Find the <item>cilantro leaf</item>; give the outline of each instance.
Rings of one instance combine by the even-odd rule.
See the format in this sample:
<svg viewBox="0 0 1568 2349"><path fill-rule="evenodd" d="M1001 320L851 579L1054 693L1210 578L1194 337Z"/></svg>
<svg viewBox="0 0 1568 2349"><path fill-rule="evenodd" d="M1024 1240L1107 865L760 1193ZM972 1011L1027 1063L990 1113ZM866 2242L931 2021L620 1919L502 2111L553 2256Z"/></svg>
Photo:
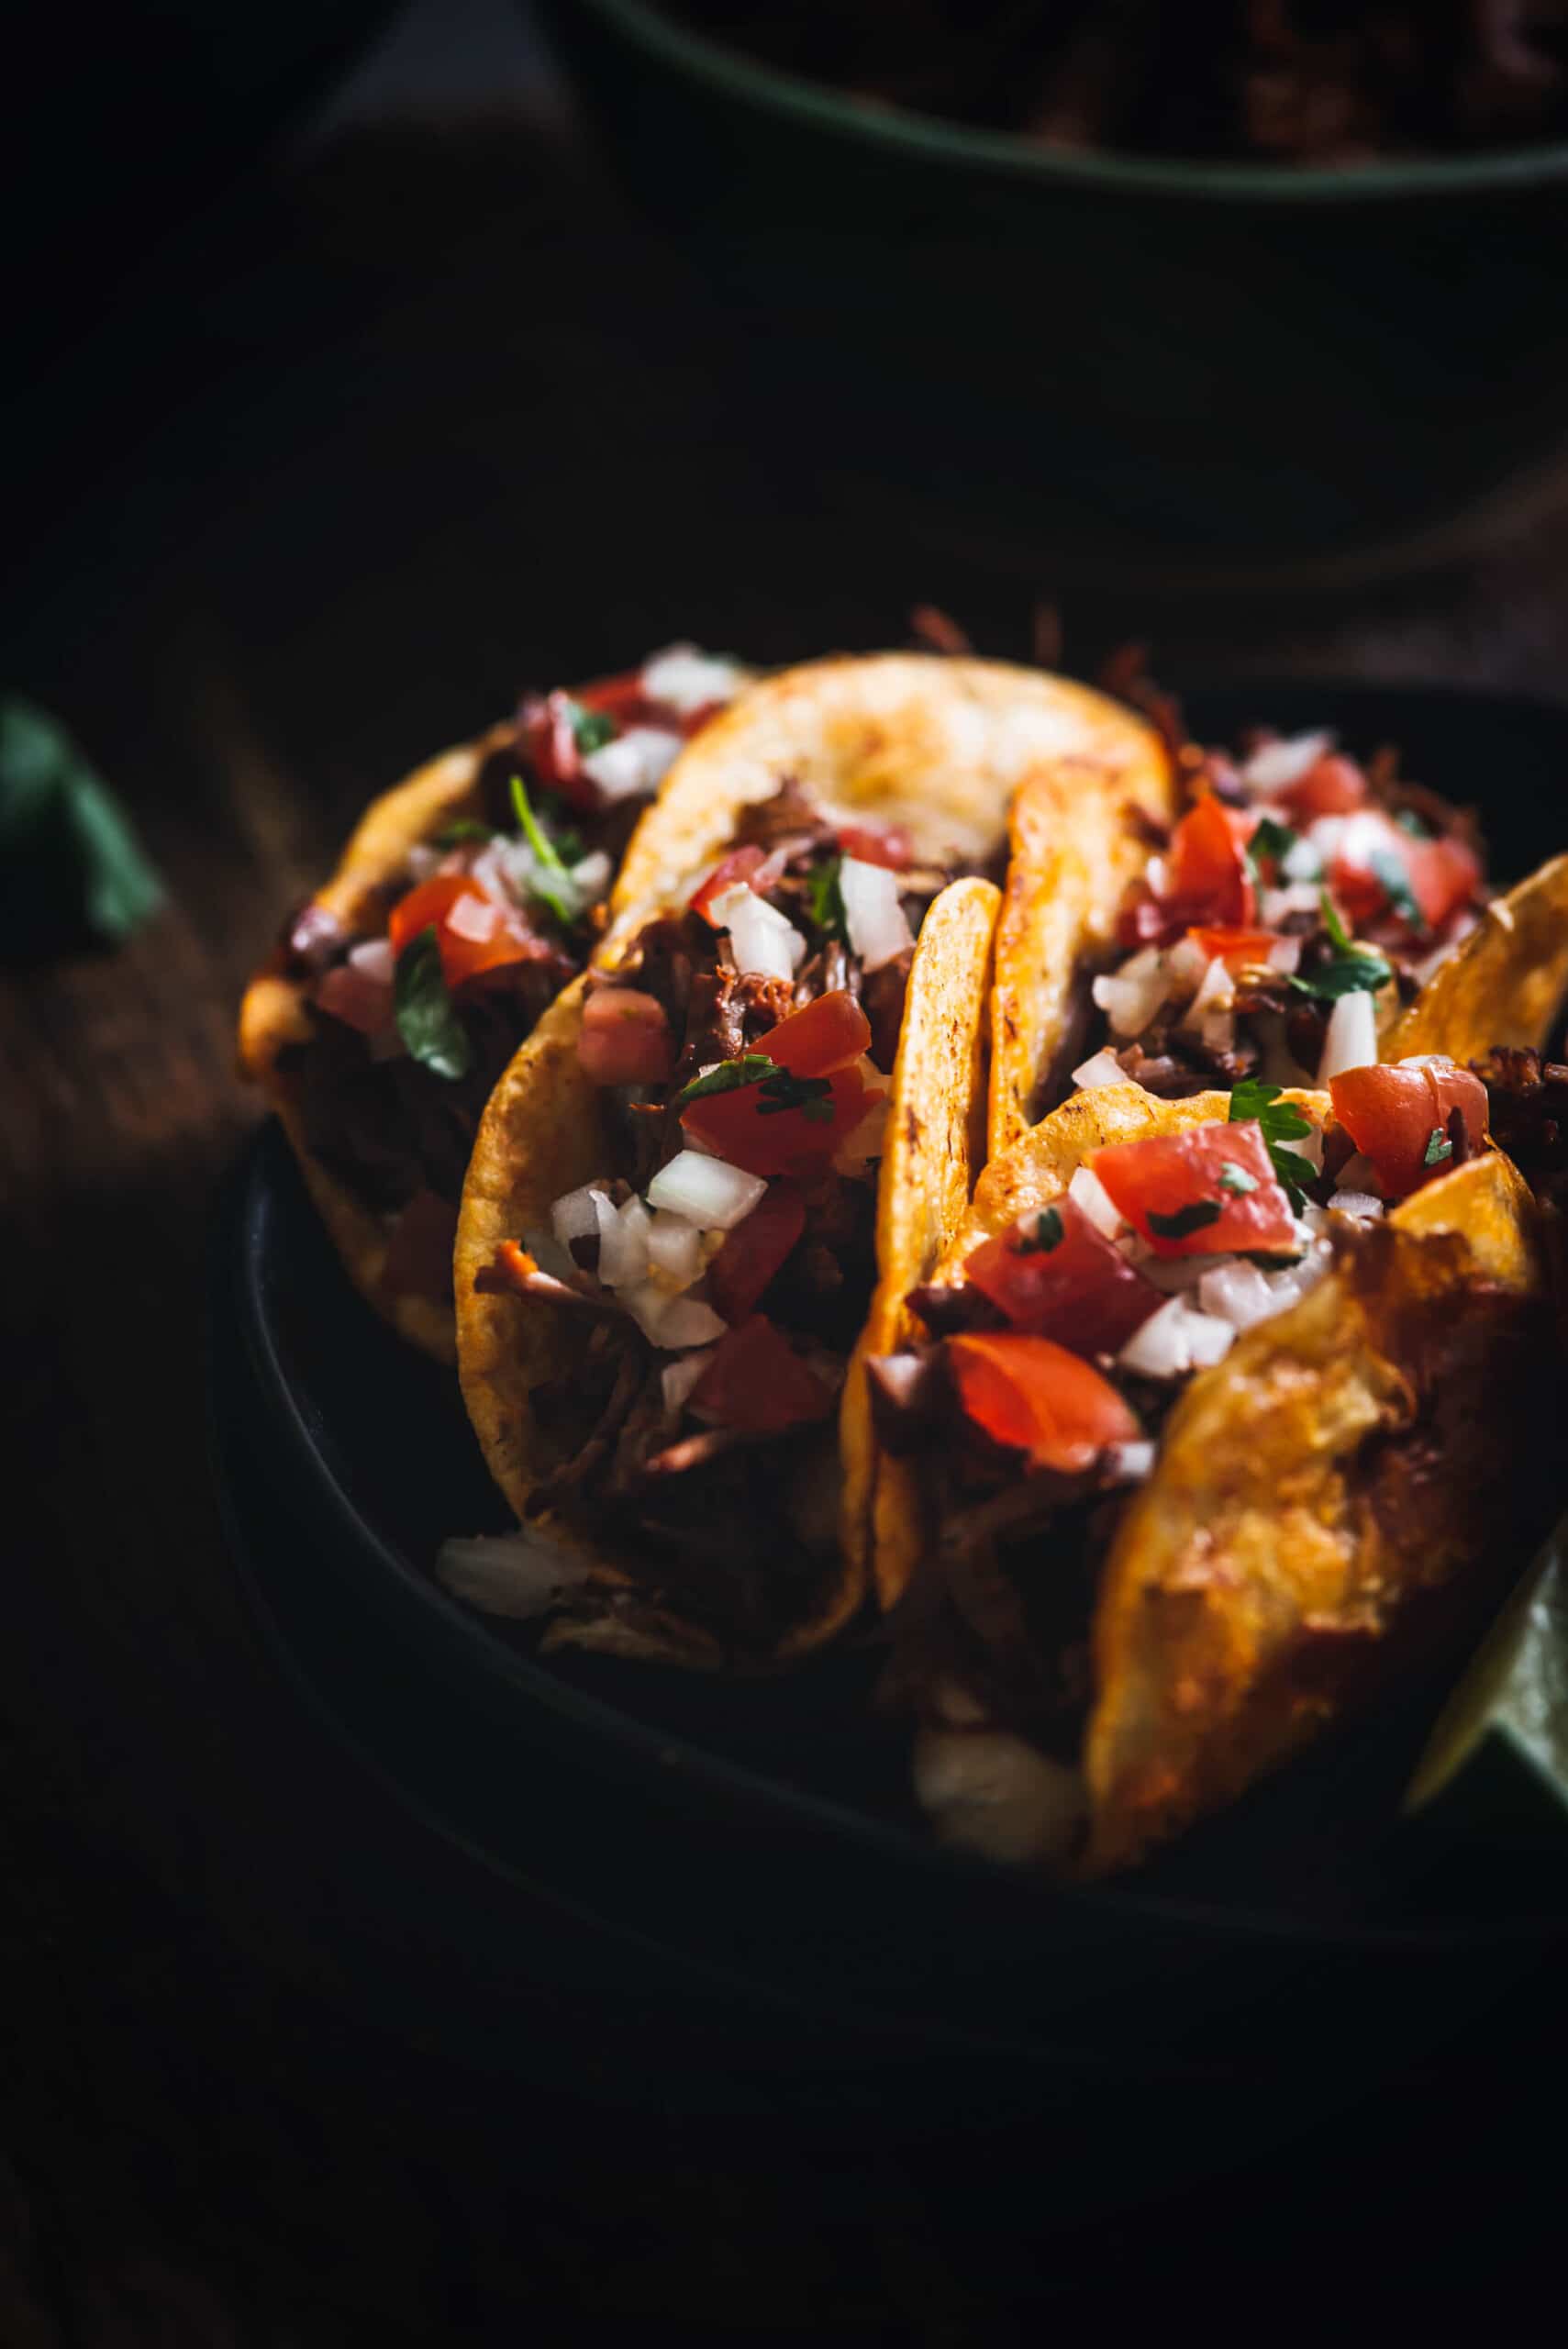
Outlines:
<svg viewBox="0 0 1568 2349"><path fill-rule="evenodd" d="M1285 1189L1294 1211L1299 1214L1305 1204L1310 1186L1318 1181L1319 1171L1310 1161L1292 1151L1270 1146L1270 1158L1277 1177Z"/></svg>
<svg viewBox="0 0 1568 2349"><path fill-rule="evenodd" d="M741 1088L781 1072L778 1064L769 1055L749 1051L734 1060L723 1063L693 1079L675 1096L672 1107L678 1110L693 1100Z"/></svg>
<svg viewBox="0 0 1568 2349"><path fill-rule="evenodd" d="M1061 1242L1063 1233L1062 1219L1059 1210L1054 1206L1040 1212L1036 1218L1032 1236L1025 1231L1014 1242L1013 1252L1019 1254L1052 1252Z"/></svg>
<svg viewBox="0 0 1568 2349"><path fill-rule="evenodd" d="M1434 1127L1429 1134L1422 1158L1422 1167L1431 1168L1452 1157L1453 1144L1442 1127Z"/></svg>
<svg viewBox="0 0 1568 2349"><path fill-rule="evenodd" d="M48 949L79 935L83 926L117 944L164 904L164 887L124 811L61 724L32 702L17 697L0 703L0 890L8 948Z"/></svg>
<svg viewBox="0 0 1568 2349"><path fill-rule="evenodd" d="M1370 858L1370 868L1383 888L1394 910L1418 934L1425 933L1429 926L1412 890L1407 871L1396 856L1379 852Z"/></svg>
<svg viewBox="0 0 1568 2349"><path fill-rule="evenodd" d="M775 1115L798 1108L809 1122L827 1123L832 1119L831 1083L827 1076L801 1076L784 1067L775 1067L773 1074L762 1079L758 1110L761 1116Z"/></svg>
<svg viewBox="0 0 1568 2349"><path fill-rule="evenodd" d="M1273 863L1276 869L1296 844L1298 835L1290 828L1269 817L1264 817L1256 827L1246 847L1246 854L1254 881L1261 885L1265 885L1265 875L1261 868L1265 863Z"/></svg>
<svg viewBox="0 0 1568 2349"><path fill-rule="evenodd" d="M834 854L814 868L807 877L811 918L817 930L848 945L847 919L840 887L842 855Z"/></svg>
<svg viewBox="0 0 1568 2349"><path fill-rule="evenodd" d="M430 924L418 933L399 956L395 972L394 1004L395 1026L411 1057L439 1076L452 1082L467 1074L472 1063L471 1041L453 1007L443 974L435 924Z"/></svg>
<svg viewBox="0 0 1568 2349"><path fill-rule="evenodd" d="M1281 1099L1282 1087L1255 1078L1242 1078L1232 1090L1229 1115L1230 1122L1258 1121L1275 1175L1286 1192L1294 1210L1299 1213L1310 1186L1318 1179L1318 1170L1299 1153L1282 1145L1309 1136L1315 1128L1296 1104Z"/></svg>
<svg viewBox="0 0 1568 2349"><path fill-rule="evenodd" d="M1331 943L1340 955L1349 955L1354 952L1353 941L1328 888L1324 886L1319 893L1319 902L1322 920Z"/></svg>
<svg viewBox="0 0 1568 2349"><path fill-rule="evenodd" d="M1391 979L1392 968L1382 956L1364 949L1357 949L1348 954L1341 954L1307 974L1291 976L1289 986L1318 1000L1334 1000L1357 991L1375 992Z"/></svg>
<svg viewBox="0 0 1568 2349"><path fill-rule="evenodd" d="M588 709L569 696L562 696L565 714L572 727L574 744L581 755L589 755L616 739L621 729L609 712Z"/></svg>
<svg viewBox="0 0 1568 2349"><path fill-rule="evenodd" d="M1159 1237L1173 1240L1181 1239L1218 1220L1223 1211L1221 1202L1212 1199L1199 1199L1168 1215L1151 1209L1148 1214L1149 1228Z"/></svg>
<svg viewBox="0 0 1568 2349"><path fill-rule="evenodd" d="M1224 1162L1221 1166L1218 1178L1220 1188L1233 1195L1243 1196L1255 1191L1259 1186L1257 1178L1247 1170L1233 1162Z"/></svg>
<svg viewBox="0 0 1568 2349"><path fill-rule="evenodd" d="M434 836L431 845L444 850L474 841L486 841L495 837L494 828L477 819L470 818L458 818L448 823Z"/></svg>
<svg viewBox="0 0 1568 2349"><path fill-rule="evenodd" d="M520 829L534 857L536 868L529 884L531 893L542 902L564 926L570 927L582 914L580 896L557 848L535 816L521 775L513 774L509 787Z"/></svg>

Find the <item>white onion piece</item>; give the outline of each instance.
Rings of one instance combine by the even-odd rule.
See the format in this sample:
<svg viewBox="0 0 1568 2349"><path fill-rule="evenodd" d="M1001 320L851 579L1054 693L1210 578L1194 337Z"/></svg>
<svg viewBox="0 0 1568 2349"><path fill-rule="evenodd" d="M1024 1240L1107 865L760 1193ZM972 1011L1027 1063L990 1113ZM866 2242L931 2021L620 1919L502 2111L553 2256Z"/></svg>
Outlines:
<svg viewBox="0 0 1568 2349"><path fill-rule="evenodd" d="M1403 871L1404 859L1396 852L1403 836L1395 831L1387 818L1376 811L1362 809L1339 819L1324 818L1312 830L1316 841L1329 823L1337 821L1340 826L1332 849L1324 852L1357 870L1371 870L1373 859L1394 853Z"/></svg>
<svg viewBox="0 0 1568 2349"><path fill-rule="evenodd" d="M725 889L711 901L710 910L713 919L728 931L736 965L742 975L754 974L791 981L806 955L806 941L784 916L754 893L748 884Z"/></svg>
<svg viewBox="0 0 1568 2349"><path fill-rule="evenodd" d="M650 656L641 668L639 682L645 698L684 717L712 704L729 701L736 695L744 678L738 662L705 652L695 645L683 640Z"/></svg>
<svg viewBox="0 0 1568 2349"><path fill-rule="evenodd" d="M649 1239L651 1219L642 1201L634 1195L602 1223L598 1265L598 1278L607 1286L617 1290L637 1288L647 1280L649 1268Z"/></svg>
<svg viewBox="0 0 1568 2349"><path fill-rule="evenodd" d="M1277 928L1292 916L1299 914L1317 915L1320 909L1320 887L1314 881L1296 881L1287 886L1262 890L1260 898L1259 910L1261 924L1266 928Z"/></svg>
<svg viewBox="0 0 1568 2349"><path fill-rule="evenodd" d="M1267 963L1273 970L1284 975L1292 975L1297 971L1300 960L1302 941L1293 937L1283 937L1274 941L1268 949Z"/></svg>
<svg viewBox="0 0 1568 2349"><path fill-rule="evenodd" d="M765 1180L735 1168L726 1161L684 1148L658 1173L648 1187L647 1197L651 1207L683 1216L704 1230L733 1229L754 1208L767 1188Z"/></svg>
<svg viewBox="0 0 1568 2349"><path fill-rule="evenodd" d="M682 1297L673 1301L662 1320L656 1342L662 1347L684 1348L709 1344L726 1334L728 1325L709 1305L695 1297Z"/></svg>
<svg viewBox="0 0 1568 2349"><path fill-rule="evenodd" d="M1085 1090L1098 1089L1108 1085L1131 1082L1114 1053L1107 1047L1094 1054L1072 1072L1072 1081L1077 1087Z"/></svg>
<svg viewBox="0 0 1568 2349"><path fill-rule="evenodd" d="M612 800L653 793L684 746L681 736L662 729L633 727L583 758L582 767L606 799Z"/></svg>
<svg viewBox="0 0 1568 2349"><path fill-rule="evenodd" d="M453 1595L483 1611L517 1620L531 1620L548 1611L563 1590L584 1581L589 1570L586 1561L535 1534L519 1532L509 1536L451 1538L442 1543L436 1558L437 1579Z"/></svg>
<svg viewBox="0 0 1568 2349"><path fill-rule="evenodd" d="M1337 998L1329 1017L1318 1078L1319 1085L1326 1085L1332 1077L1350 1070L1378 1063L1378 1041L1375 1009L1372 994L1362 988Z"/></svg>
<svg viewBox="0 0 1568 2349"><path fill-rule="evenodd" d="M1317 839L1318 827L1314 827L1309 833L1298 836L1281 860L1278 868L1283 881L1290 885L1291 893L1312 885L1312 906L1298 905L1293 910L1317 910L1317 885L1320 883L1326 862L1332 852ZM1319 822L1337 822L1343 819L1325 818Z"/></svg>
<svg viewBox="0 0 1568 2349"><path fill-rule="evenodd" d="M1151 855L1147 862L1144 874L1146 885L1154 896L1162 898L1171 894L1168 863L1162 856Z"/></svg>
<svg viewBox="0 0 1568 2349"><path fill-rule="evenodd" d="M1384 1215L1386 1204L1380 1197L1369 1191L1351 1188L1340 1188L1332 1195L1329 1203L1331 1209L1359 1219L1369 1219Z"/></svg>
<svg viewBox="0 0 1568 2349"><path fill-rule="evenodd" d="M531 896L538 863L524 842L512 842L496 836L467 865L467 877L498 904L507 906Z"/></svg>
<svg viewBox="0 0 1568 2349"><path fill-rule="evenodd" d="M1153 1470L1156 1447L1151 1441L1139 1440L1107 1447L1102 1457L1105 1466L1116 1481L1125 1483L1145 1481Z"/></svg>
<svg viewBox="0 0 1568 2349"><path fill-rule="evenodd" d="M522 1246L542 1271L564 1281L573 1281L579 1274L579 1269L568 1248L557 1241L552 1231L547 1228L528 1228L522 1233Z"/></svg>
<svg viewBox="0 0 1568 2349"><path fill-rule="evenodd" d="M1114 1033L1126 1038L1137 1037L1148 1027L1163 1004L1170 990L1167 960L1157 949L1148 948L1136 954L1116 973L1095 977L1092 986L1093 1001L1104 1012Z"/></svg>
<svg viewBox="0 0 1568 2349"><path fill-rule="evenodd" d="M1301 779L1333 745L1334 736L1327 731L1313 731L1267 743L1255 751L1240 770L1241 779L1250 791L1268 796L1279 793Z"/></svg>
<svg viewBox="0 0 1568 2349"><path fill-rule="evenodd" d="M389 937L361 941L350 949L347 959L350 965L368 979L389 985L395 981L395 959Z"/></svg>
<svg viewBox="0 0 1568 2349"><path fill-rule="evenodd" d="M590 1186L584 1186L557 1199L551 1208L551 1228L557 1241L565 1248L574 1240L597 1238L601 1226L595 1202L602 1199L608 1205L604 1190Z"/></svg>
<svg viewBox="0 0 1568 2349"><path fill-rule="evenodd" d="M648 1261L655 1275L661 1276L673 1292L686 1289L701 1277L706 1265L701 1230L685 1217L661 1210L651 1219L647 1241Z"/></svg>
<svg viewBox="0 0 1568 2349"><path fill-rule="evenodd" d="M477 944L486 943L494 937L502 917L502 909L491 897L468 893L455 899L443 918L444 925L452 934Z"/></svg>
<svg viewBox="0 0 1568 2349"><path fill-rule="evenodd" d="M1138 1269L1151 1286L1167 1295L1195 1291L1215 1260L1199 1255L1166 1258L1158 1257L1140 1240L1138 1243ZM1123 1252L1130 1253L1122 1241Z"/></svg>
<svg viewBox="0 0 1568 2349"><path fill-rule="evenodd" d="M1267 1279L1258 1267L1237 1260L1214 1265L1204 1273L1198 1285L1198 1298L1203 1310L1240 1331L1267 1318L1279 1308Z"/></svg>
<svg viewBox="0 0 1568 2349"><path fill-rule="evenodd" d="M1229 1010L1234 1002L1234 983L1223 958L1216 957L1208 964L1199 986L1183 1019L1183 1025L1202 1025L1207 1016Z"/></svg>
<svg viewBox="0 0 1568 2349"><path fill-rule="evenodd" d="M700 1380L712 1356L712 1347L684 1353L663 1367L661 1374L662 1396L666 1410L673 1414L679 1412Z"/></svg>
<svg viewBox="0 0 1568 2349"><path fill-rule="evenodd" d="M850 944L868 974L895 959L914 942L900 900L899 875L890 869L846 855L840 865L840 885Z"/></svg>
<svg viewBox="0 0 1568 2349"><path fill-rule="evenodd" d="M1074 1172L1068 1187L1068 1196L1103 1235L1114 1238L1122 1226L1123 1219L1097 1177L1089 1167L1081 1166Z"/></svg>
<svg viewBox="0 0 1568 2349"><path fill-rule="evenodd" d="M1184 990L1195 992L1205 977L1209 960L1195 939L1187 935L1165 952L1165 963L1169 977Z"/></svg>
<svg viewBox="0 0 1568 2349"><path fill-rule="evenodd" d="M443 852L431 843L420 842L410 849L406 859L406 870L414 881L422 882L433 874L441 861Z"/></svg>
<svg viewBox="0 0 1568 2349"><path fill-rule="evenodd" d="M586 903L593 902L604 894L611 880L613 869L611 861L606 852L600 851L582 859L570 868L570 878L573 888L581 901Z"/></svg>
<svg viewBox="0 0 1568 2349"><path fill-rule="evenodd" d="M1456 1064L1451 1056L1443 1054L1421 1054L1402 1058L1396 1065L1401 1068L1434 1068L1449 1073L1455 1072Z"/></svg>
<svg viewBox="0 0 1568 2349"><path fill-rule="evenodd" d="M1206 1313L1195 1310L1184 1297L1174 1296L1157 1310L1125 1344L1117 1359L1124 1368L1155 1378L1174 1378L1198 1367L1210 1366L1222 1359L1235 1338L1235 1328Z"/></svg>

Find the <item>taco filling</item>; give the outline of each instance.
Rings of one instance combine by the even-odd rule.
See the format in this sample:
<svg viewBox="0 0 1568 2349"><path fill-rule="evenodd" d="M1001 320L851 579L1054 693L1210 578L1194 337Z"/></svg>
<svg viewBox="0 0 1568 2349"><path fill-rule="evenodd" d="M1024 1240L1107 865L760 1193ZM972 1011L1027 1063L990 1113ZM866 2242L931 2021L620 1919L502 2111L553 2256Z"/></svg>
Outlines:
<svg viewBox="0 0 1568 2349"><path fill-rule="evenodd" d="M603 926L603 906L632 829L685 740L746 682L740 666L680 645L653 657L639 670L579 690L526 697L514 726L492 737L462 812L412 846L350 929L316 901L285 928L278 969L304 989L311 1033L278 1051L276 1067L293 1093L306 1147L361 1208L393 1223L383 1286L450 1301L451 1249L458 1205L474 1133L494 1083L559 990L584 967Z"/></svg>
<svg viewBox="0 0 1568 2349"><path fill-rule="evenodd" d="M943 1280L917 1289L907 1300L925 1340L871 1363L873 1410L882 1444L917 1464L927 1542L895 1622L894 1694L940 1735L928 1753L927 1804L939 1815L967 1801L962 1757L993 1767L989 1746L942 1743L946 1730L1018 1740L1003 1774L1012 1783L1024 1748L1023 1824L1001 1801L983 1830L999 1856L1071 1857L1087 1810L1080 1762L1095 1691L1091 1642L1106 1567L1132 1495L1157 1474L1171 1413L1198 1375L1223 1362L1243 1335L1306 1299L1396 1204L1482 1151L1488 1097L1478 1078L1448 1062L1358 1069L1332 1081L1330 1094L1284 1098L1277 1087L1244 1078L1230 1095L1229 1119L1184 1123L1084 1152L1063 1190L980 1241Z"/></svg>
<svg viewBox="0 0 1568 2349"><path fill-rule="evenodd" d="M1377 1060L1379 1034L1475 927L1485 904L1481 852L1470 818L1429 791L1402 780L1389 752L1363 765L1337 749L1329 734L1256 740L1240 762L1183 743L1177 752L1191 804L1166 834L1149 824L1151 846L1143 873L1128 890L1116 925L1120 959L1093 980L1092 1048L1073 1075L1084 1086L1131 1079L1161 1097L1176 1098L1251 1075L1287 1085L1328 1082L1338 1071Z"/></svg>
<svg viewBox="0 0 1568 2349"><path fill-rule="evenodd" d="M741 807L726 853L693 881L684 906L650 919L585 985L574 1053L599 1097L611 1159L601 1174L553 1201L548 1228L502 1242L475 1285L567 1314L589 1331L570 1369L530 1395L532 1413L561 1446L562 1464L529 1495L529 1515L549 1514L609 1548L626 1537L661 1561L682 1613L727 1648L771 1654L833 1550L838 1397L873 1283L876 1181L889 1085L917 932L933 899L962 867L918 863L900 829L829 824L800 785L787 779L770 797Z"/></svg>

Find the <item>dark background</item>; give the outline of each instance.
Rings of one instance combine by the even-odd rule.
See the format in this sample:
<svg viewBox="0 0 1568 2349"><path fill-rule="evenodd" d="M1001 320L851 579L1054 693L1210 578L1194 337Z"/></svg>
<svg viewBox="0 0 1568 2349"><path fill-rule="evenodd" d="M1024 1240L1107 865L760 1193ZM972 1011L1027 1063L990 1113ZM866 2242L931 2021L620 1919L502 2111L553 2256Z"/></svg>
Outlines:
<svg viewBox="0 0 1568 2349"><path fill-rule="evenodd" d="M367 2023L368 1987L397 1967L399 1909L473 1899L460 1862L343 1758L282 1685L230 1583L205 1465L200 1312L212 1198L256 1112L229 1073L233 1005L283 907L310 885L363 798L539 682L618 667L678 634L766 659L902 640L912 603L942 604L991 651L1026 653L1037 599L1061 606L1075 666L1131 634L1151 637L1170 674L1332 673L1562 690L1563 485L1542 483L1461 559L1380 576L1189 580L1167 552L1108 573L1058 540L1000 549L843 470L828 383L790 435L757 435L724 358L754 321L710 306L696 265L629 210L527 16L489 0L402 8L37 14L7 130L6 681L61 712L133 808L170 882L172 908L121 954L58 957L0 980L0 1317L6 1358L7 1618L0 1642L0 2343L351 2343L629 2331L670 2312L690 2332L955 2342L1031 2333L1041 2310L1097 2325L1136 2296L1201 2321L1274 2321L1283 2299L1427 2318L1473 2287L1517 2313L1555 2210L1554 2045L1464 2090L1380 2088L1354 2121L1204 2181L1062 2227L1071 2125L846 2153L832 2132L694 2117L680 2099L628 2121L582 2031L583 2095L530 2094L509 2062L462 2067ZM553 2030L548 2008L518 1993L517 2033Z"/></svg>

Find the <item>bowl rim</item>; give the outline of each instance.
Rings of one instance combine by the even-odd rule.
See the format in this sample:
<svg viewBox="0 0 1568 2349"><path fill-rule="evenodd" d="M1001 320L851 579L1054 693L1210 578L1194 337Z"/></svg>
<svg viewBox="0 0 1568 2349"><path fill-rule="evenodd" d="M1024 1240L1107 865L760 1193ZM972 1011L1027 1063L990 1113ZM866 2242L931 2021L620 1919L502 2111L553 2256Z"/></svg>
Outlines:
<svg viewBox="0 0 1568 2349"><path fill-rule="evenodd" d="M725 95L834 137L951 167L983 167L1004 177L1126 194L1153 194L1218 205L1237 199L1318 208L1348 203L1517 190L1568 178L1568 139L1507 148L1474 156L1363 164L1319 173L1280 164L1173 161L1118 152L1049 149L1011 133L971 128L898 107L859 105L821 84L764 66L673 20L649 0L560 0L562 5L606 20L617 32L661 61Z"/></svg>

